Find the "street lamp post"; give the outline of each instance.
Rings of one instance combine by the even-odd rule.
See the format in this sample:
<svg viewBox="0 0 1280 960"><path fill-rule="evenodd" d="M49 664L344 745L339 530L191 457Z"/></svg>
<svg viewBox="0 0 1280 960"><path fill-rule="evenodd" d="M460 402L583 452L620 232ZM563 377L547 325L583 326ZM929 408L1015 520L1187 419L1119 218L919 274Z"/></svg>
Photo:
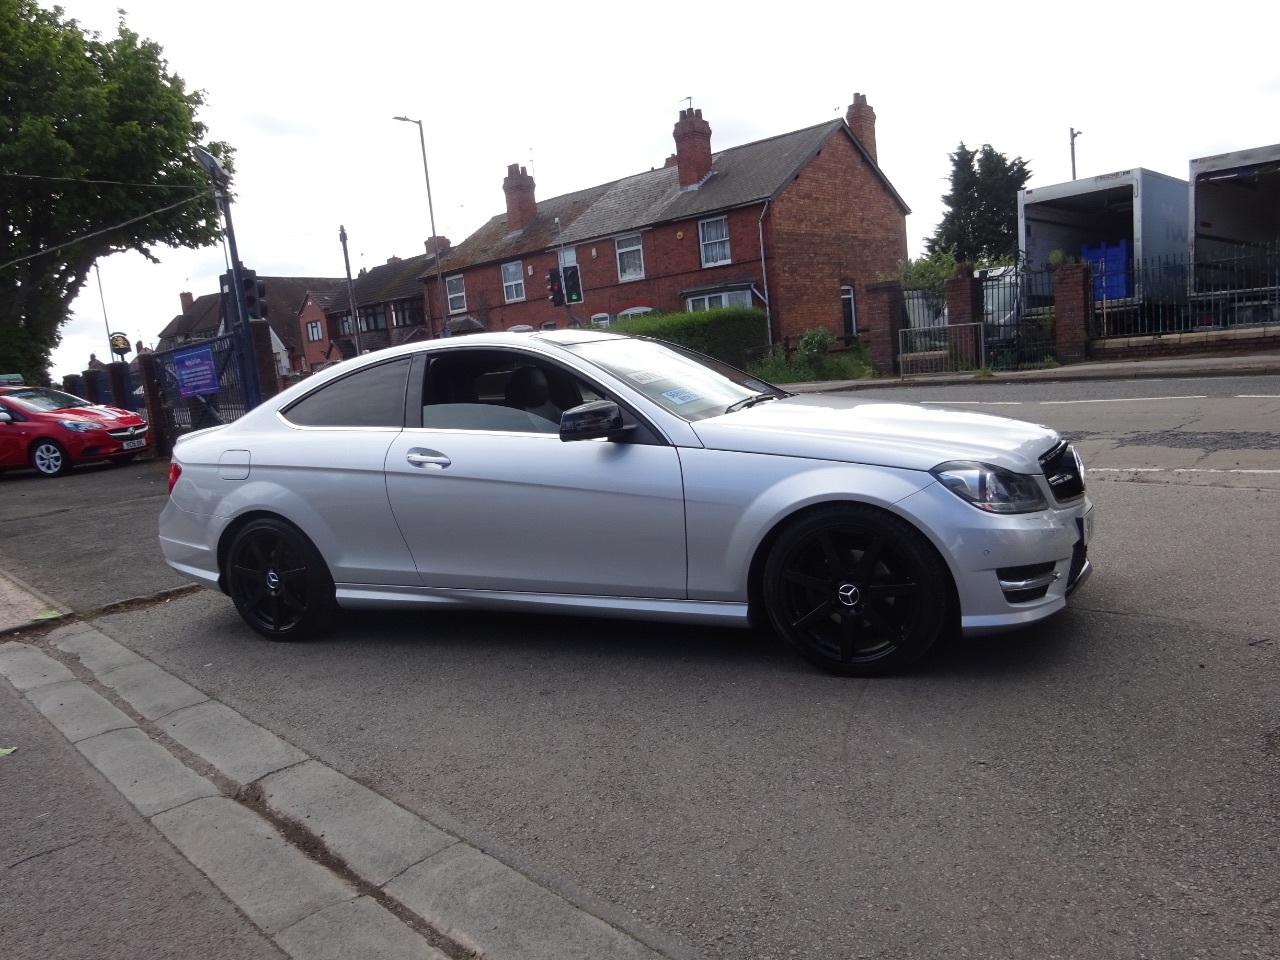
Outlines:
<svg viewBox="0 0 1280 960"><path fill-rule="evenodd" d="M425 144L425 137L422 121L409 118L405 116L396 116L394 120L413 123L417 125L419 130L422 155L428 200L429 218L433 242L436 248L434 253L438 292L441 312L441 336L449 336L446 302L441 267L441 252L439 248L439 239L436 231L429 174Z"/></svg>

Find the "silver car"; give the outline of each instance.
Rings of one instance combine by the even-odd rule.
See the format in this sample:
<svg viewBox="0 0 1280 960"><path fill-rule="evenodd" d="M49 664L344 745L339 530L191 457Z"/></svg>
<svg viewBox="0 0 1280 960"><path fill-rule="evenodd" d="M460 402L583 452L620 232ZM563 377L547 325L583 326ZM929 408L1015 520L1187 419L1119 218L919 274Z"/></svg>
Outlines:
<svg viewBox="0 0 1280 960"><path fill-rule="evenodd" d="M247 624L273 640L301 639L326 623L332 610L426 606L609 616L740 626L767 622L804 657L835 673L869 675L901 670L919 659L950 626L973 635L1025 626L1056 613L1091 570L1086 552L1093 526L1083 464L1071 446L1046 427L981 414L840 396L792 395L715 360L658 341L573 330L531 334L486 334L389 349L344 363L287 389L230 425L189 434L177 443L170 471L170 497L158 524L167 563L195 581L227 592Z"/></svg>

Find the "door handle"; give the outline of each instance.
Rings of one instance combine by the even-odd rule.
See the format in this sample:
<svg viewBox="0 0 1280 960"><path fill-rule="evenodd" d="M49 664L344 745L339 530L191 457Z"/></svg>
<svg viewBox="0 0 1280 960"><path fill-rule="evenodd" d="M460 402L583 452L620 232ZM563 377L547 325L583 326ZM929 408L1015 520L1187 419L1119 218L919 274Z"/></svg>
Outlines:
<svg viewBox="0 0 1280 960"><path fill-rule="evenodd" d="M431 467L442 469L451 465L451 460L446 456L434 451L413 450L406 454L406 459L409 464L420 467Z"/></svg>

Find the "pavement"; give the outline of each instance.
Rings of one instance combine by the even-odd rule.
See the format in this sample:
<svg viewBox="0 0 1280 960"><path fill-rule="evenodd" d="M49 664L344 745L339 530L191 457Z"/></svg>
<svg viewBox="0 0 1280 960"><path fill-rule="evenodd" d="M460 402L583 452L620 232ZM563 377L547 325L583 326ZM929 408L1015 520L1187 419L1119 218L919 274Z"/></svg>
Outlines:
<svg viewBox="0 0 1280 960"><path fill-rule="evenodd" d="M0 746L0 828L7 839L0 882L0 936L7 957L161 957L428 958L520 958L693 958L690 949L600 905L571 898L341 774L134 652L78 612L0 570ZM1280 374L1280 354L1210 358L1094 363L981 377L983 383ZM797 392L839 392L978 380L972 373L791 385Z"/></svg>

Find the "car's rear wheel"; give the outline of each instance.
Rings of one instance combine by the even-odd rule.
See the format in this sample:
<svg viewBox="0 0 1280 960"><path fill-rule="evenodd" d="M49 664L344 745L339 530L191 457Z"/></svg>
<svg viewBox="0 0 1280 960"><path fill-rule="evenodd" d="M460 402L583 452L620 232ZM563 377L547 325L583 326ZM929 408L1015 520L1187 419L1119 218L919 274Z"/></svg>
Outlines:
<svg viewBox="0 0 1280 960"><path fill-rule="evenodd" d="M32 446L29 454L31 463L34 469L42 475L48 477L56 477L65 473L71 468L71 461L65 450L60 444L53 440L45 438L37 440Z"/></svg>
<svg viewBox="0 0 1280 960"><path fill-rule="evenodd" d="M264 518L249 522L235 536L227 555L226 573L228 589L237 610L251 627L268 639L284 641L300 640L314 633L334 606L334 585L324 560L309 539L292 525L276 519Z"/></svg>
<svg viewBox="0 0 1280 960"><path fill-rule="evenodd" d="M824 669L845 675L868 676L900 671L920 659L936 641L946 621L950 594L945 566L925 538L906 521L878 509L857 505L824 507L799 519L782 533L768 557L764 577L766 607L776 632L802 655Z"/></svg>

